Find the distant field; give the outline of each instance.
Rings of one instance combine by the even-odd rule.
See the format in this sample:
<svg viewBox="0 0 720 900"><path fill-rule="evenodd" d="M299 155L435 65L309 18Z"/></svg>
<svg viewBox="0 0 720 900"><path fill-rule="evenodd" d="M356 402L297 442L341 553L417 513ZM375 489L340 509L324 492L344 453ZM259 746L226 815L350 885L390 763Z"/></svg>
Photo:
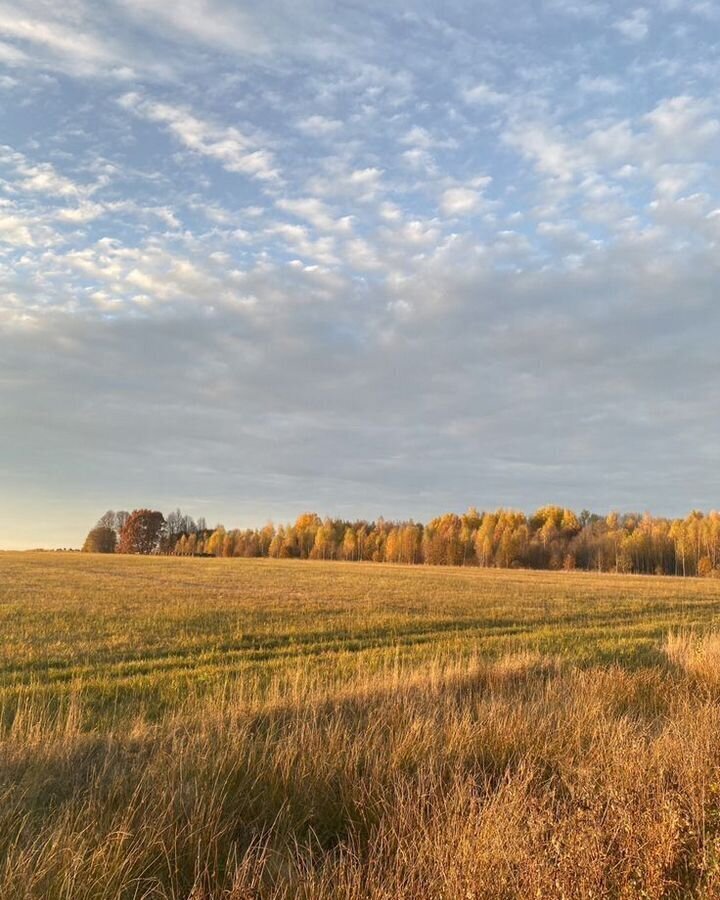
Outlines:
<svg viewBox="0 0 720 900"><path fill-rule="evenodd" d="M720 897L720 641L712 630L720 620L720 582L713 580L287 561L0 553L0 898L96 898L302 898Z"/></svg>

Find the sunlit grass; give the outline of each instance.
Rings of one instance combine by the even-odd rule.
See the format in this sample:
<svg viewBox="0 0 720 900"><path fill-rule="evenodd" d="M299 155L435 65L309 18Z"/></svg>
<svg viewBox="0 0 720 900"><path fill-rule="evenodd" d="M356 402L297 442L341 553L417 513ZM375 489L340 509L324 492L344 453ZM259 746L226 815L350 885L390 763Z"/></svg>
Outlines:
<svg viewBox="0 0 720 900"><path fill-rule="evenodd" d="M720 840L720 654L714 628L720 609L720 585L717 581L269 561L109 557L54 554L0 554L0 898L84 898L425 897L646 897L717 896Z"/></svg>

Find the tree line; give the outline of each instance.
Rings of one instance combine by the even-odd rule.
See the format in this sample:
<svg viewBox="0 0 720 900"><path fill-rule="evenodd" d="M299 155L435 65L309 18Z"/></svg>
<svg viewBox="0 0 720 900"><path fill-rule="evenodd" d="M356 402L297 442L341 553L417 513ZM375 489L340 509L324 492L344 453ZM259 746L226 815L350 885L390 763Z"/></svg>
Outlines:
<svg viewBox="0 0 720 900"><path fill-rule="evenodd" d="M577 569L613 572L691 576L720 576L720 513L694 511L684 518L672 519L630 513L601 516L584 510L578 515L565 507L543 506L531 515L506 509L483 513L472 507L462 515L447 513L424 524L411 521L348 521L305 512L291 524L276 526L272 522L258 529L208 528L204 519L194 520L177 509L166 516L157 510L107 511L88 534L82 549L87 552L229 557L260 557L382 562L415 565L420 564L563 570Z"/></svg>

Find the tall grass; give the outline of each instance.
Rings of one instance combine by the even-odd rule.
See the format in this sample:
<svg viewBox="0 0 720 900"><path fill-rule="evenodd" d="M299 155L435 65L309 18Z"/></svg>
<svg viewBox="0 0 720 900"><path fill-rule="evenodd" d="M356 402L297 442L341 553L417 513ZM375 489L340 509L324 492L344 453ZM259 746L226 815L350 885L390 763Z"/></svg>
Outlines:
<svg viewBox="0 0 720 900"><path fill-rule="evenodd" d="M76 565L74 558L0 557L0 600L6 640L0 696L0 897L32 900L295 898L481 898L720 897L720 679L708 676L717 644L711 626L720 591L694 581L680 601L664 581L565 575L440 574L435 570L394 574L364 566L334 578L336 567L186 561L172 570L148 560ZM197 592L200 576L208 586L205 609ZM42 611L65 627L54 634Z"/></svg>
<svg viewBox="0 0 720 900"><path fill-rule="evenodd" d="M720 685L720 632L713 630L706 633L698 634L691 631L670 632L665 643L664 650L670 662L698 680L709 685Z"/></svg>

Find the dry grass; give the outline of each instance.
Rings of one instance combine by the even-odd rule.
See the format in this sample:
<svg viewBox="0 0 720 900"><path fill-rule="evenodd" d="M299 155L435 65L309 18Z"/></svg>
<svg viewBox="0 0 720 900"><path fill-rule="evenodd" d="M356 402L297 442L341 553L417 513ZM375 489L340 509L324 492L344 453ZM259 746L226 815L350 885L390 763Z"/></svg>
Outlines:
<svg viewBox="0 0 720 900"><path fill-rule="evenodd" d="M697 634L691 631L670 632L667 638L664 648L669 662L706 685L717 685L720 681L720 633L713 631Z"/></svg>
<svg viewBox="0 0 720 900"><path fill-rule="evenodd" d="M720 643L711 626L720 609L720 584L706 582L539 573L510 573L222 560L143 560L0 554L0 620L4 637L0 686L0 897L22 900L320 898L616 898L720 897Z"/></svg>

